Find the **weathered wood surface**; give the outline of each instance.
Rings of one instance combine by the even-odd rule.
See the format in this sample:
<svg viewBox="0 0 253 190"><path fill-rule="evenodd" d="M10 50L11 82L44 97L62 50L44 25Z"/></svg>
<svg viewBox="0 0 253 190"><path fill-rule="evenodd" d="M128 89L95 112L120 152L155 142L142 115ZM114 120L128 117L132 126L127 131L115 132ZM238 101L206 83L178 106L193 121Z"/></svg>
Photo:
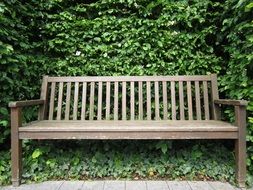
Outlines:
<svg viewBox="0 0 253 190"><path fill-rule="evenodd" d="M19 138L24 139L237 139L238 131L238 127L232 125L228 123L220 121L177 121L173 120L147 121L103 121L99 120L93 121L59 121L55 120L49 121L44 121L34 122L27 126L19 128Z"/></svg>
<svg viewBox="0 0 253 190"><path fill-rule="evenodd" d="M225 100L219 99L217 79L217 74L211 75L187 76L129 76L79 77L44 77L41 92L41 99L37 100L12 102L9 105L12 110L12 169L13 184L18 185L20 180L21 162L21 150L20 143L22 139L235 139L236 167L236 178L239 185L243 187L245 183L246 167L246 143L245 139L246 125L246 106L248 102L243 100ZM21 114L21 107L39 105L39 121L28 124L22 127ZM220 104L235 106L236 119L235 126L231 124L220 121Z"/></svg>
<svg viewBox="0 0 253 190"><path fill-rule="evenodd" d="M98 120L94 121L69 121L45 120L43 121L33 122L23 127L19 128L19 132L46 131L205 131L238 131L238 127L226 122L220 121L203 121L174 121L170 120L148 121L102 121Z"/></svg>
<svg viewBox="0 0 253 190"><path fill-rule="evenodd" d="M48 82L85 82L83 81L90 82L101 82L99 81L106 82L111 82L116 81L120 82L127 81L136 81L134 82L141 81L145 82L148 81L211 81L211 75L200 75L184 76L180 75L182 76L97 76L77 77L48 77Z"/></svg>
<svg viewBox="0 0 253 190"><path fill-rule="evenodd" d="M35 105L39 105L44 104L45 101L41 99L38 99L34 100L29 100L19 101L11 102L9 103L9 107L22 107Z"/></svg>
<svg viewBox="0 0 253 190"><path fill-rule="evenodd" d="M237 100L223 99L215 99L214 102L216 104L230 105L239 106L246 106L248 105L248 101L242 100Z"/></svg>
<svg viewBox="0 0 253 190"><path fill-rule="evenodd" d="M0 188L2 190L59 190L136 190L193 190L238 190L240 189L233 186L228 183L217 182L195 181L50 181L36 184L24 185L15 188L10 186Z"/></svg>

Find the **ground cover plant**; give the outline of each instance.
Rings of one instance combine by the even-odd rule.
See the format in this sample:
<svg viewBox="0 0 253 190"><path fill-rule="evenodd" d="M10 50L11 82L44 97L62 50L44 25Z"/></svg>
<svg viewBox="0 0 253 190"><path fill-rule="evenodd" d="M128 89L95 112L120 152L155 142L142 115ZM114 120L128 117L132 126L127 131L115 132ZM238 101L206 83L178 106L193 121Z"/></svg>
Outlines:
<svg viewBox="0 0 253 190"><path fill-rule="evenodd" d="M234 160L233 155L229 149L219 142L207 143L199 141L189 141L187 144L183 141L90 141L56 141L52 144L50 141L34 142L27 141L24 147L24 168L22 180L27 183L34 181L56 180L67 179L75 180L100 179L131 179L135 180L142 179L164 179L171 180L175 179L188 180L217 180L234 182ZM1 152L1 167L0 178L1 184L8 184L10 179L10 152Z"/></svg>
<svg viewBox="0 0 253 190"><path fill-rule="evenodd" d="M221 97L249 100L248 113L248 132L247 137L248 163L248 183L253 173L253 66L252 61L253 57L252 48L253 38L252 21L253 3L249 0L227 0L223 2L216 0L193 0L169 1L165 0L151 1L122 0L118 1L113 0L87 1L85 5L80 1L65 0L39 1L5 0L0 3L0 147L0 183L10 183L9 148L10 129L8 103L12 100L31 99L38 98L42 75L68 75L72 76L87 75L99 76L118 75L166 75L201 74L218 73L220 90L222 90ZM141 177L165 177L174 178L187 176L201 179L201 175L215 179L222 179L231 181L233 177L233 146L227 145L222 148L213 144L209 141L201 145L190 143L190 148L186 149L188 142L181 147L185 152L184 161L190 165L189 173L183 174L184 170L176 169L181 158L174 152L171 159L168 155L169 151L163 155L159 150L151 149L140 149L147 146L145 142L141 141L135 144L140 145L132 154L136 156L138 166L138 159L146 158L147 162L136 176ZM34 181L55 178L62 178L59 175L70 170L69 165L67 170L58 170L65 162L74 163L74 175L63 175L76 178L87 177L99 178L104 177L134 177L137 170L131 163L136 157L127 160L129 171L117 170L117 164L112 164L111 171L100 162L92 163L93 155L106 154L105 162L110 162L109 156L113 150L119 155L119 161L127 152L117 152L117 147L113 142L107 145L111 151L103 152L100 143L95 143L93 151L89 154L84 153L79 149L74 149L71 154L76 160L80 154L84 158L77 164L66 154L67 150L62 150L62 160L58 162L61 157L54 158L54 152L59 151L52 144L48 143L48 155L43 152L47 152L46 147L42 142L38 149L35 149L37 141L32 141L24 144L25 179ZM196 147L199 152L207 157L199 162L202 167L203 174L196 173L197 169L193 167L191 151ZM155 175L148 175L149 168L172 162L172 157L176 160L172 164L175 174L169 169L165 171L149 171ZM28 108L24 113L26 122L36 117L34 110ZM212 169L225 162L229 164L218 174ZM233 110L226 108L225 118L233 121ZM162 141L153 143L164 151L168 145ZM81 172L90 171L79 163L84 162L96 172L87 174ZM226 157L208 156L209 151L219 151L213 155L220 155L225 150ZM28 167L36 162L34 170ZM161 154L164 160L159 162ZM152 158L157 161L152 162L148 157ZM89 146L88 141L83 144ZM102 174L98 172L101 168ZM179 154L183 154L180 149Z"/></svg>

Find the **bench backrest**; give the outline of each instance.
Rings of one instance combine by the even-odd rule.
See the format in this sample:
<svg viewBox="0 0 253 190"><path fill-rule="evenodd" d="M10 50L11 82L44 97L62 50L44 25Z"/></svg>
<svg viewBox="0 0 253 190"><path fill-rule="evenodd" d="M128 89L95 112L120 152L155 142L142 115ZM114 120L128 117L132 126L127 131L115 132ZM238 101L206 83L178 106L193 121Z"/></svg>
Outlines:
<svg viewBox="0 0 253 190"><path fill-rule="evenodd" d="M39 119L60 120L162 120L208 120L213 118L213 99L218 99L217 78L216 74L211 75L191 76L115 76L105 77L51 77L45 76L43 79L41 98L46 100L46 104L40 109Z"/></svg>

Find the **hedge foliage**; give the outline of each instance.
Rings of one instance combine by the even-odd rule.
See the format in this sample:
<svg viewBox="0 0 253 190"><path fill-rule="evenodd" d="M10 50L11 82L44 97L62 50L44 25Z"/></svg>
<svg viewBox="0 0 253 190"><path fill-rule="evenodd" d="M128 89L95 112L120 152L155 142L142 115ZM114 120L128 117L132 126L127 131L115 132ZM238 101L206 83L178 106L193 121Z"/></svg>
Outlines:
<svg viewBox="0 0 253 190"><path fill-rule="evenodd" d="M220 87L222 91L222 97L239 99L243 98L250 101L248 108L248 171L253 175L253 67L252 61L253 57L252 48L253 38L252 21L253 3L249 0L227 0L223 2L212 0L190 0L174 1L160 0L156 1L140 0L110 0L90 1L85 4L81 1L65 0L39 1L5 0L0 3L0 123L0 143L8 142L9 136L9 111L7 107L8 102L12 100L38 98L42 75L68 75L72 76L87 75L164 75L201 74L218 73ZM233 112L229 108L227 112L228 118L233 118ZM25 114L28 120L34 115L31 111Z"/></svg>

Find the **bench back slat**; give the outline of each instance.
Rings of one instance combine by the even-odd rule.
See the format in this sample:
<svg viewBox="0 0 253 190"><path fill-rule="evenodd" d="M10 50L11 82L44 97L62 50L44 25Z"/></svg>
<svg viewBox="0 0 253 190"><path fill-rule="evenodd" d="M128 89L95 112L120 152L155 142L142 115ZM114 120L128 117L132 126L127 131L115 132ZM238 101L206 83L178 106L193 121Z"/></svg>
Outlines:
<svg viewBox="0 0 253 190"><path fill-rule="evenodd" d="M172 105L171 104L172 110L172 120L176 120L176 102L175 87L175 81L171 81L171 87L170 85L171 89L171 103Z"/></svg>
<svg viewBox="0 0 253 190"><path fill-rule="evenodd" d="M95 89L95 82L91 82L90 85L90 95L89 99L90 97L90 101L89 116L89 120L93 120L94 116L94 103Z"/></svg>
<svg viewBox="0 0 253 190"><path fill-rule="evenodd" d="M130 111L131 109L130 114L130 119L133 120L135 119L135 95L134 82L130 82Z"/></svg>
<svg viewBox="0 0 253 190"><path fill-rule="evenodd" d="M179 81L179 98L180 112L180 120L185 120L185 114L184 109L185 111L184 104L184 97L183 86L183 82L181 81Z"/></svg>
<svg viewBox="0 0 253 190"><path fill-rule="evenodd" d="M139 116L139 120L143 120L143 84L140 80L138 83L138 99L139 97L138 101L140 102L138 102Z"/></svg>
<svg viewBox="0 0 253 190"><path fill-rule="evenodd" d="M73 114L73 120L77 120L78 107L78 103L79 91L79 82L75 82L74 95L74 99Z"/></svg>
<svg viewBox="0 0 253 190"><path fill-rule="evenodd" d="M126 120L126 82L124 82L126 81L122 82L122 120Z"/></svg>
<svg viewBox="0 0 253 190"><path fill-rule="evenodd" d="M102 82L99 82L98 85L98 101L97 108L98 106L97 115L97 119L100 120L102 119L102 88L103 90L102 86Z"/></svg>
<svg viewBox="0 0 253 190"><path fill-rule="evenodd" d="M87 91L87 83L85 82L83 82L82 98L81 109L81 120L85 120L86 110L86 99L87 93L86 95Z"/></svg>
<svg viewBox="0 0 253 190"><path fill-rule="evenodd" d="M217 80L217 76L216 74L212 74L211 77L211 92L212 100L213 100L215 99L219 99L218 88ZM216 106L213 101L212 101L211 105L212 107L212 113L213 117L215 120L219 119L220 115L219 113L219 109L217 106L215 110L214 107Z"/></svg>
<svg viewBox="0 0 253 190"><path fill-rule="evenodd" d="M201 107L200 96L200 92L199 81L195 81L195 92L196 104L196 108L197 120L201 120Z"/></svg>
<svg viewBox="0 0 253 190"><path fill-rule="evenodd" d="M111 92L110 94L111 88L111 83L110 82L106 82L106 120L109 120L110 118L110 104Z"/></svg>
<svg viewBox="0 0 253 190"><path fill-rule="evenodd" d="M213 99L217 98L218 94L217 85L217 79L216 75L208 75L206 76L164 76L143 76L131 77L129 76L117 77L44 77L43 82L41 96L45 98L46 102L50 102L42 108L40 108L39 118L43 119L70 120L162 120L209 120L214 118L215 114L212 110L213 103Z"/></svg>
<svg viewBox="0 0 253 190"><path fill-rule="evenodd" d="M163 118L164 120L168 119L168 104L167 89L167 82L165 81L162 82L163 93L162 98L163 96Z"/></svg>
<svg viewBox="0 0 253 190"><path fill-rule="evenodd" d="M147 120L151 120L151 90L150 81L147 81L146 83L146 87L147 101L146 99L147 103Z"/></svg>
<svg viewBox="0 0 253 190"><path fill-rule="evenodd" d="M204 106L205 116L205 120L209 120L210 119L209 110L209 103L208 94L208 90L207 81L203 81L203 91L204 95L203 93L204 101Z"/></svg>
<svg viewBox="0 0 253 190"><path fill-rule="evenodd" d="M67 91L66 100L65 115L65 120L69 120L70 109L70 105L71 91L71 82L67 82Z"/></svg>
<svg viewBox="0 0 253 190"><path fill-rule="evenodd" d="M43 120L47 119L47 115L48 101L48 76L43 76L42 84L41 89L40 99L41 99L45 100L45 104L41 105L39 108L38 120Z"/></svg>
<svg viewBox="0 0 253 190"><path fill-rule="evenodd" d="M51 87L50 102L49 116L49 120L52 120L53 118L54 108L55 94L55 89L56 83L54 82L51 83Z"/></svg>
<svg viewBox="0 0 253 190"><path fill-rule="evenodd" d="M118 109L119 111L118 106L118 101L119 97L118 99L118 93L119 89L118 86L118 82L115 82L114 85L114 120L118 120Z"/></svg>
<svg viewBox="0 0 253 190"><path fill-rule="evenodd" d="M188 118L189 120L193 120L193 114L192 99L192 94L191 81L187 81L187 95L188 109Z"/></svg>
<svg viewBox="0 0 253 190"><path fill-rule="evenodd" d="M61 120L62 108L62 104L63 90L63 82L60 82L59 85L58 99L57 110L57 120Z"/></svg>
<svg viewBox="0 0 253 190"><path fill-rule="evenodd" d="M155 120L159 120L160 118L160 111L159 96L159 82L157 81L154 82L155 90Z"/></svg>

